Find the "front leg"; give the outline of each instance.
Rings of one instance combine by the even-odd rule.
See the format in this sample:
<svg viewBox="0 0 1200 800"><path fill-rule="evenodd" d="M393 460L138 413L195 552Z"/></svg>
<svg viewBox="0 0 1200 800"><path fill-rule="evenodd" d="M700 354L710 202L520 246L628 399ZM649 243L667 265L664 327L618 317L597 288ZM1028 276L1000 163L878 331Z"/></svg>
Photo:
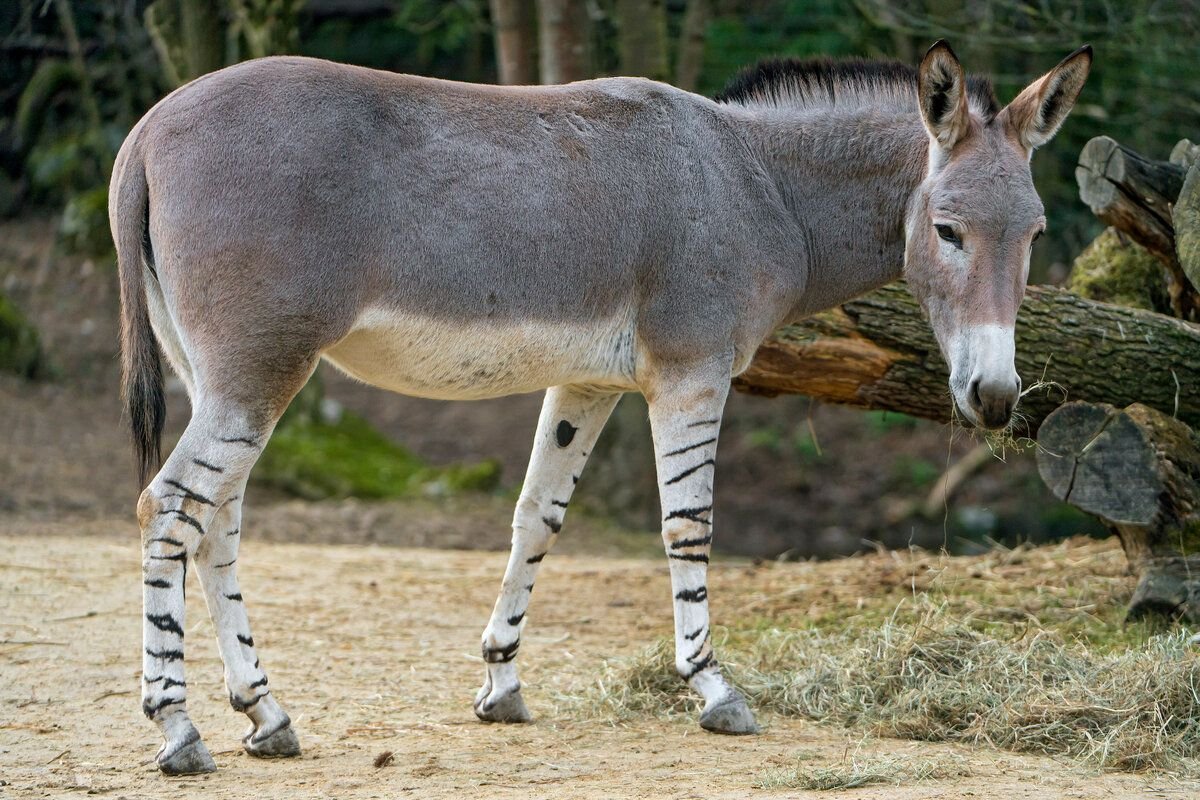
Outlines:
<svg viewBox="0 0 1200 800"><path fill-rule="evenodd" d="M529 465L513 522L512 546L500 593L483 636L482 652L486 667L485 683L477 694L474 709L480 719L491 722L525 722L531 718L521 696L515 660L538 568L557 538L573 490L599 433L619 398L620 394L586 392L570 387L554 387L547 390L537 428Z"/></svg>
<svg viewBox="0 0 1200 800"><path fill-rule="evenodd" d="M739 734L757 733L758 728L746 701L722 676L712 644L708 603L707 572L713 534L713 482L718 433L729 384L729 370L710 368L693 370L656 383L648 397L663 515L662 537L669 561L674 607L676 668L689 685L706 700L700 719L701 727L718 733Z"/></svg>

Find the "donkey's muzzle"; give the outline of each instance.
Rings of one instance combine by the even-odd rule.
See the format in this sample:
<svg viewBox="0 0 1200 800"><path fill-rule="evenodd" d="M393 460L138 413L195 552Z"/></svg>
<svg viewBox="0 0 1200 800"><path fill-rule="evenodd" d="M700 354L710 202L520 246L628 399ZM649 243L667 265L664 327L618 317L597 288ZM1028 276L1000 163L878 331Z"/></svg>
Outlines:
<svg viewBox="0 0 1200 800"><path fill-rule="evenodd" d="M1020 394L1020 379L1010 380L989 380L977 375L971 382L968 388L967 397L971 410L980 426L990 429L999 429L1005 427L1008 423Z"/></svg>

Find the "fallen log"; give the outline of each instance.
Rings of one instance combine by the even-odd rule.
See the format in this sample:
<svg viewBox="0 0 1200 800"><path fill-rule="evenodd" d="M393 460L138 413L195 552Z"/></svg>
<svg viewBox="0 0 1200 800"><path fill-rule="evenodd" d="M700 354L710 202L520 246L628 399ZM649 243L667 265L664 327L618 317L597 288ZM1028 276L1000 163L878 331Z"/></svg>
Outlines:
<svg viewBox="0 0 1200 800"><path fill-rule="evenodd" d="M1148 159L1104 135L1090 140L1081 152L1075 173L1081 198L1101 221L1127 234L1161 260L1166 271L1166 282L1176 316L1192 319L1199 303L1195 288L1184 274L1177 257L1172 208L1183 186L1186 169L1179 164Z"/></svg>
<svg viewBox="0 0 1200 800"><path fill-rule="evenodd" d="M1086 300L1071 293L1051 287L1029 287L1017 321L1017 369L1027 390L1017 409L1022 418L1013 433L1032 437L1045 417L1066 400L1106 401L1121 407L1140 402L1192 425L1200 425L1200 327L1161 314ZM902 283L897 282L837 308L776 331L759 349L749 369L733 382L737 390L764 395L801 394L832 403L897 412L947 422L952 415L947 369L919 305Z"/></svg>
<svg viewBox="0 0 1200 800"><path fill-rule="evenodd" d="M1161 617L1200 622L1200 439L1186 424L1138 403L1121 409L1105 404L1074 402L1061 407L1047 417L1039 432L1037 462L1043 480L1056 496L1097 517L1120 538L1132 570L1140 577L1128 609L1129 618Z"/></svg>

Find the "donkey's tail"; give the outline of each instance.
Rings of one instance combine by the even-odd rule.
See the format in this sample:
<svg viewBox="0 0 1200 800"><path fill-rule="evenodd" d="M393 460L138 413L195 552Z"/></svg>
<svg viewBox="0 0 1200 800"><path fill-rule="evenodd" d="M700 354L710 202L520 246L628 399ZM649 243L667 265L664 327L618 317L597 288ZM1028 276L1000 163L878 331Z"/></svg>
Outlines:
<svg viewBox="0 0 1200 800"><path fill-rule="evenodd" d="M153 274L154 262L149 235L149 196L144 161L137 141L140 125L129 136L117 157L109 190L109 219L117 254L121 304L122 396L132 435L132 441L140 488L145 487L161 465L161 437L166 415L161 358L149 316L144 275L146 268Z"/></svg>

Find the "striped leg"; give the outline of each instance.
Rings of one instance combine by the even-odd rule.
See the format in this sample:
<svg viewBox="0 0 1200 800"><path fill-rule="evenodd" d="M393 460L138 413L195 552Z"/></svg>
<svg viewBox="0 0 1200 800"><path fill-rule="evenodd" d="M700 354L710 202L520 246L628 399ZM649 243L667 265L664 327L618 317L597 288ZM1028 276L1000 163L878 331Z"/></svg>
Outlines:
<svg viewBox="0 0 1200 800"><path fill-rule="evenodd" d="M265 671L261 668L237 576L236 565L240 540L241 493L222 506L214 519L210 531L203 539L195 557L195 563L215 629L231 706L249 716L253 724L242 740L247 754L259 757L287 757L300 755L299 743L290 723L290 719L270 692ZM218 466L206 464L206 468L217 470Z"/></svg>
<svg viewBox="0 0 1200 800"><path fill-rule="evenodd" d="M758 732L753 716L743 697L726 682L719 669L711 641L707 583L707 570L712 539L713 482L718 433L729 384L728 371L717 370L713 376L703 373L658 386L648 399L664 521L662 534L669 563L674 604L676 668L689 685L706 700L699 722L703 728L720 733L745 734Z"/></svg>
<svg viewBox="0 0 1200 800"><path fill-rule="evenodd" d="M538 567L553 544L562 525L567 505L591 450L620 395L615 393L589 393L570 387L553 387L546 392L524 485L514 514L511 552L500 593L483 636L482 649L486 667L485 683L476 696L474 707L478 718L492 722L525 722L531 718L520 693L520 686L514 661Z"/></svg>
<svg viewBox="0 0 1200 800"><path fill-rule="evenodd" d="M212 771L216 767L186 712L186 684L184 674L184 597L188 558L195 555L214 536L213 523L228 499L239 492L259 451L259 441L265 441L266 432L249 432L243 414L219 413L199 402L190 424L166 463L139 498L137 512L142 531L144 600L143 711L161 730L165 740L156 760L161 770L169 775Z"/></svg>

